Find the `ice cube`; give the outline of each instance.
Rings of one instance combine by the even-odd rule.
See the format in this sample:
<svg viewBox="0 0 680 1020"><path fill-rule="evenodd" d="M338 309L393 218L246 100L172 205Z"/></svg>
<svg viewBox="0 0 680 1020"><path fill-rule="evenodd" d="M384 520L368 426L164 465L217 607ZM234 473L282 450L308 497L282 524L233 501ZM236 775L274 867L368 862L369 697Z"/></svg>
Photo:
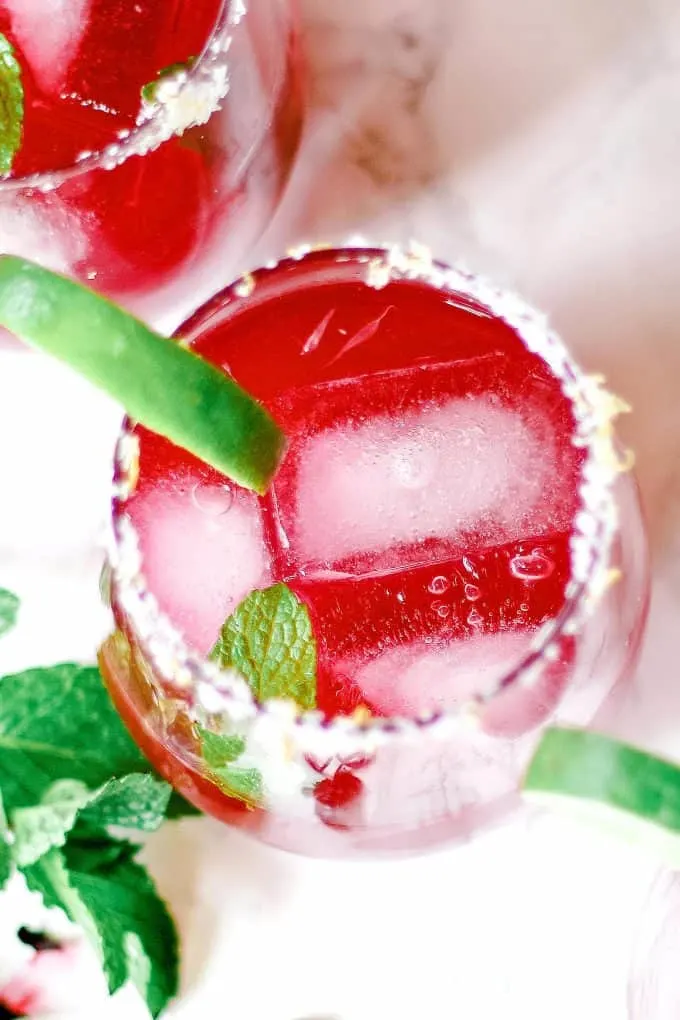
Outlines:
<svg viewBox="0 0 680 1020"><path fill-rule="evenodd" d="M57 93L64 83L70 63L76 53L87 28L92 0L5 0L4 6L8 9L12 19L12 29L17 41L30 65L39 86L47 93Z"/></svg>
<svg viewBox="0 0 680 1020"><path fill-rule="evenodd" d="M423 641L396 647L360 665L350 661L338 663L338 670L352 677L367 701L382 715L412 716L429 711L448 710L472 698L474 694L489 692L508 671L519 663L529 649L532 633L526 630L489 633L436 644Z"/></svg>
<svg viewBox="0 0 680 1020"><path fill-rule="evenodd" d="M145 578L160 605L193 646L203 652L210 651L225 619L251 590L270 583L270 569L260 514L255 496L241 490L234 492L220 485L201 484L189 476L185 479L173 478L155 488L145 489L130 501L128 512L139 533Z"/></svg>
<svg viewBox="0 0 680 1020"><path fill-rule="evenodd" d="M54 271L68 273L85 256L87 249L87 240L77 216L66 208L56 194L23 196L9 193L0 197L0 252L40 261L41 265Z"/></svg>
<svg viewBox="0 0 680 1020"><path fill-rule="evenodd" d="M561 456L549 421L523 407L511 407L493 394L453 398L438 406L416 407L394 414L381 414L360 423L343 422L299 440L294 506L282 504L282 514L296 563L332 565L393 548L400 550L397 562L404 563L404 547L445 539L449 546L473 548L515 541L528 534L536 535L568 527L573 487L561 468ZM359 404L364 399L359 388L355 398Z"/></svg>

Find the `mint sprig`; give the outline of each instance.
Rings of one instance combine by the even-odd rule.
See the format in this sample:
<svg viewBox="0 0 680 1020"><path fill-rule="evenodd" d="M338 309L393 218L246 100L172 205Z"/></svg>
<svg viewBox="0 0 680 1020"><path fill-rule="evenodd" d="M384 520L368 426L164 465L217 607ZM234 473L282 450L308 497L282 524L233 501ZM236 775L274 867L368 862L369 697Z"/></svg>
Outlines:
<svg viewBox="0 0 680 1020"><path fill-rule="evenodd" d="M191 55L185 62L177 62L169 65L158 71L156 80L142 86L141 90L141 94L143 101L149 104L153 104L157 102L158 98L158 90L164 79L183 71L187 72L192 68L195 63L197 58Z"/></svg>
<svg viewBox="0 0 680 1020"><path fill-rule="evenodd" d="M139 848L122 841L114 841L116 859L102 862L79 846L67 844L65 851L53 850L24 872L29 888L40 893L47 907L60 907L73 922L81 926L99 950L111 994L119 990L127 980L132 980L145 998L153 1017L158 1017L178 991L178 943L174 924L145 869L133 859Z"/></svg>
<svg viewBox="0 0 680 1020"><path fill-rule="evenodd" d="M0 588L0 636L6 633L14 627L17 620L19 605L19 599L15 594L5 589Z"/></svg>
<svg viewBox="0 0 680 1020"><path fill-rule="evenodd" d="M112 827L129 828L144 832L153 832L163 823L172 788L167 783L148 773L130 775L110 780L97 790L90 791L85 784L75 780L62 780L50 788L39 805L14 811L12 821L15 843L14 855L18 864L24 866L32 864L51 849L63 847L69 834L78 825L97 830Z"/></svg>
<svg viewBox="0 0 680 1020"><path fill-rule="evenodd" d="M11 836L7 820L5 813L1 793L0 796L0 891L4 888L12 874L13 868L13 858L11 846Z"/></svg>
<svg viewBox="0 0 680 1020"><path fill-rule="evenodd" d="M152 832L157 830L165 819L172 791L170 786L164 781L149 773L141 774L137 773L110 780L92 795L80 813L80 820L91 827L102 828L112 826L135 829L142 832Z"/></svg>
<svg viewBox="0 0 680 1020"><path fill-rule="evenodd" d="M235 669L245 678L257 700L261 702L274 698L291 699L304 711L316 707L316 645L308 609L285 584L279 583L265 589L254 591L242 601L223 626L210 656L223 667Z"/></svg>
<svg viewBox="0 0 680 1020"><path fill-rule="evenodd" d="M24 95L21 66L16 58L14 48L6 37L0 32L0 176L10 173L16 155L21 145L24 114Z"/></svg>
<svg viewBox="0 0 680 1020"><path fill-rule="evenodd" d="M47 906L61 908L72 921L80 925L99 953L111 993L130 979L141 989L153 1016L158 1016L178 990L178 937L171 918L143 866L135 859L141 847L120 837L119 828L146 833L158 828L172 808L174 816L193 812L153 771L127 733L111 703L97 668L63 664L47 669L35 669L0 679L0 891L15 871L22 872L31 890L40 892Z"/></svg>
<svg viewBox="0 0 680 1020"><path fill-rule="evenodd" d="M34 807L21 808L12 813L13 847L13 857L19 868L32 865L51 850L64 845L70 832L74 827L80 808L87 802L89 791L85 785L76 780L60 780L48 791L42 803Z"/></svg>
<svg viewBox="0 0 680 1020"><path fill-rule="evenodd" d="M7 813L39 804L52 784L61 779L77 780L95 790L113 777L151 771L148 762L131 739L112 705L97 668L66 663L47 668L39 668L4 677L0 681L0 784Z"/></svg>
<svg viewBox="0 0 680 1020"><path fill-rule="evenodd" d="M157 1017L178 991L178 941L174 924L148 873L130 854L122 854L113 866L93 867L70 856L68 845L64 854L70 885L94 923L103 949L103 962L111 993L117 991L129 978L134 981L147 1001L152 1016Z"/></svg>
<svg viewBox="0 0 680 1020"><path fill-rule="evenodd" d="M201 743L201 754L211 774L211 778L223 793L244 803L253 809L262 803L264 790L262 776L258 769L251 767L240 767L236 764L245 751L246 744L244 739L236 735L220 735L199 727L199 735Z"/></svg>
<svg viewBox="0 0 680 1020"><path fill-rule="evenodd" d="M274 698L291 700L304 711L316 707L317 680L316 675L317 656L315 639L307 606L284 583L278 583L265 589L254 591L243 600L221 628L220 635L211 653L211 658L224 668L236 670L246 681L259 702ZM238 734L224 735L199 727L200 751L210 778L222 792L252 808L260 806L264 799L263 777L258 769L241 760L247 751L245 739Z"/></svg>

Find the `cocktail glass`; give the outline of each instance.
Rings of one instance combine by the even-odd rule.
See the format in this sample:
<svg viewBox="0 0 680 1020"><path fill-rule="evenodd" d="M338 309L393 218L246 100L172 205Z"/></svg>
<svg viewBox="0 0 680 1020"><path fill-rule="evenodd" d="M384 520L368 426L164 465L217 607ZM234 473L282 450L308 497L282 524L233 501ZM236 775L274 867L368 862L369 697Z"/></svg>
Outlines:
<svg viewBox="0 0 680 1020"><path fill-rule="evenodd" d="M320 855L408 852L471 834L518 806L517 783L547 719L586 725L616 684L625 681L635 661L647 607L648 577L645 537L630 460L614 439L612 421L624 406L604 389L601 378L584 375L542 317L520 300L462 270L435 264L424 250L350 248L301 252L240 280L208 302L179 332L185 342L230 373L271 411L291 441L271 490L263 499L241 489L171 444L128 421L116 453L109 591L118 629L101 650L101 665L116 704L138 742L163 775L199 807L280 847ZM250 593L279 583L308 609L316 650L316 708L305 712L281 698L258 703L239 669L220 669L210 655L224 621ZM301 633L283 622L285 641L294 642Z"/></svg>
<svg viewBox="0 0 680 1020"><path fill-rule="evenodd" d="M243 270L246 253L266 224L278 199L298 141L301 119L300 66L293 10L287 0L144 0L126 9L111 0L64 0L59 11L42 0L0 0L0 32L7 38L22 69L25 110L22 142L8 176L0 177L0 252L20 255L77 278L125 305L160 329L170 331L215 290Z"/></svg>

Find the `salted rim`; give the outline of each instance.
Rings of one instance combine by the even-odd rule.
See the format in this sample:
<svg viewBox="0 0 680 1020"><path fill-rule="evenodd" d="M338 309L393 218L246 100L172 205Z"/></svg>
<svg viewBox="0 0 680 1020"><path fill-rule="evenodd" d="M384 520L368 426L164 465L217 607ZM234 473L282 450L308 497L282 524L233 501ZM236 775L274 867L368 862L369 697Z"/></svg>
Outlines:
<svg viewBox="0 0 680 1020"><path fill-rule="evenodd" d="M52 191L71 178L96 169L112 170L132 156L148 154L175 135L180 135L192 127L207 123L228 93L230 86L228 54L234 39L247 14L247 0L223 0L216 23L200 55L190 69L181 69L158 79L153 103L143 99L135 127L120 133L118 140L97 151L83 151L70 166L18 177L0 178L0 192L34 189L44 192Z"/></svg>
<svg viewBox="0 0 680 1020"><path fill-rule="evenodd" d="M529 689L539 681L543 664L559 657L558 639L577 634L619 572L611 568L611 552L619 521L614 489L617 478L631 467L632 458L616 446L612 421L629 406L605 389L602 377L584 373L569 354L560 338L549 328L546 318L512 292L500 289L460 265L449 266L433 260L427 248L412 242L406 249L398 246L370 246L360 238L339 247L304 245L288 252L285 258L240 278L205 304L177 331L180 336L210 308L250 296L260 279L312 253L327 253L331 262L365 264L364 283L379 290L392 280L416 280L474 301L512 329L528 350L540 356L560 381L563 394L570 401L576 425L572 443L585 450L579 487L580 507L574 515L570 549L571 571L562 611L536 631L528 653L489 690L450 710L430 712L416 717L374 717L361 713L327 720L318 710L302 712L290 702L272 700L258 704L245 680L233 670L225 670L192 649L147 588L137 534L130 520L120 510L137 485L139 470L139 441L127 419L116 444L112 507L113 511L108 555L115 600L146 659L168 688L191 698L211 712L226 711L235 721L246 723L267 715L294 722L300 728L349 738L370 735L394 736L463 720L477 725L481 709L506 689L517 684Z"/></svg>

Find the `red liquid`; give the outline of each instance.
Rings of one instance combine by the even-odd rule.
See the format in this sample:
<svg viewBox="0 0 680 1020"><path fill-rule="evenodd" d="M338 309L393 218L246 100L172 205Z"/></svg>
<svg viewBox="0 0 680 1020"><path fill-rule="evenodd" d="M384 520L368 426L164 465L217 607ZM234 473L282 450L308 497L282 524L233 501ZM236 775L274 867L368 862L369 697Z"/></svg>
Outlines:
<svg viewBox="0 0 680 1020"><path fill-rule="evenodd" d="M201 652L209 651L225 618L252 588L284 580L308 606L317 642L320 706L330 717L366 703L376 715L406 714L452 707L519 663L536 628L561 610L569 571L569 535L576 499L579 454L570 443L573 421L559 385L541 360L527 351L504 323L450 303L444 295L421 285L400 283L378 291L355 284L332 284L277 299L203 333L195 348L228 371L267 405L289 436L290 450L266 499L219 486L228 482L172 445L141 428L140 480L125 509L139 530L147 580L158 601ZM358 463L368 449L366 466Z"/></svg>
<svg viewBox="0 0 680 1020"><path fill-rule="evenodd" d="M90 0L85 9L86 28L77 27L75 49L64 38L61 56L44 44L36 47L37 30L29 34L35 16L24 14L17 19L15 4L0 3L0 32L10 40L21 67L25 99L23 141L10 176L17 177L69 167L83 151L96 151L117 140L120 132L132 129L141 110L141 87L155 80L159 71L175 63L184 63L201 52L213 28L223 0L143 0L133 4L119 0Z"/></svg>

